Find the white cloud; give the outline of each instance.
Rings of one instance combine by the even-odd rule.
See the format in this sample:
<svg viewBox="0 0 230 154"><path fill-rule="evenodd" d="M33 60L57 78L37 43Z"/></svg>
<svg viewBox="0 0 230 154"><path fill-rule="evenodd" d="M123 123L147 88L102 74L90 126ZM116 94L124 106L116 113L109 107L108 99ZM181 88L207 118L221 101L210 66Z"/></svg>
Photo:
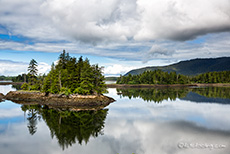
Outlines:
<svg viewBox="0 0 230 154"><path fill-rule="evenodd" d="M38 62L38 67L37 67L39 75L40 74L44 74L45 73L46 74L50 71L51 67L50 65L44 62L40 62L39 64Z"/></svg>
<svg viewBox="0 0 230 154"><path fill-rule="evenodd" d="M146 0L112 0L100 1L96 0L78 1L74 0L66 2L59 0L48 0L41 5L42 15L52 20L55 26L61 33L79 41L92 43L96 43L104 41L126 41L130 38L134 38L134 40L154 40L158 39L179 40L184 40L193 39L198 36L210 33L225 31L230 31L230 19L229 14L230 6L228 0L224 0L220 1L216 0L204 0L201 2L198 0L191 1L171 0L167 0L163 1L159 0L152 1Z"/></svg>
<svg viewBox="0 0 230 154"><path fill-rule="evenodd" d="M174 0L156 0L152 1L146 0L87 0L83 1L71 0L67 2L60 0L36 0L32 1L26 0L19 1L15 0L2 0L0 3L0 13L1 19L0 24L7 27L5 28L14 35L20 35L42 41L51 40L63 40L70 39L83 42L94 43L117 41L126 41L133 38L135 40L154 40L158 39L175 40L184 40L193 39L201 35L218 32L230 31L230 2L227 0L203 0L202 2L199 0L190 1Z"/></svg>
<svg viewBox="0 0 230 154"><path fill-rule="evenodd" d="M122 76L125 72L126 73L131 70L136 68L137 67L129 66L124 66L119 64L115 64L113 65L112 65L105 67L104 72L104 74L111 75L118 75L122 74Z"/></svg>
<svg viewBox="0 0 230 154"><path fill-rule="evenodd" d="M4 75L15 76L23 73L27 73L28 65L30 64L23 62L18 62L7 60L0 60L0 75ZM51 67L51 66L46 63L42 62L39 62L38 65L38 71L39 75L41 72L41 74L48 73Z"/></svg>
<svg viewBox="0 0 230 154"><path fill-rule="evenodd" d="M144 0L140 0L137 2L141 12L141 27L135 36L135 39L140 40L164 39L179 40L183 40L194 39L195 37L209 33L224 31L230 31L230 17L229 15L230 5L228 0L219 1L217 0L203 0L202 2L199 0L190 1L174 0L167 0L163 1L159 0L152 1Z"/></svg>
<svg viewBox="0 0 230 154"><path fill-rule="evenodd" d="M0 60L0 74L3 75L15 75L19 74L24 73L27 71L28 64L23 62L17 62L6 60Z"/></svg>
<svg viewBox="0 0 230 154"><path fill-rule="evenodd" d="M6 118L10 118L20 116L22 115L22 112L20 108L14 108L10 109L6 109L8 110L4 109L0 109L0 119Z"/></svg>
<svg viewBox="0 0 230 154"><path fill-rule="evenodd" d="M136 25L137 25L136 19L138 15L136 12L136 5L135 0L122 0L124 1L116 0L95 0L79 1L73 0L68 2L60 0L50 0L43 3L41 7L42 15L53 21L54 24L59 31L64 35L69 36L74 39L82 42L93 43L112 41L126 41L128 37L132 37L134 32L136 31Z"/></svg>
<svg viewBox="0 0 230 154"><path fill-rule="evenodd" d="M152 59L157 58L164 58L162 57L166 58L170 56L172 56L172 55L175 51L171 49L168 49L157 44L154 44L148 52L147 51L143 58L143 62L145 63Z"/></svg>
<svg viewBox="0 0 230 154"><path fill-rule="evenodd" d="M13 35L18 36L29 37L27 38L43 41L50 41L63 39L56 30L53 26L51 22L42 16L41 13L40 7L44 1L45 0L32 0L34 1L26 0L19 0L21 1L13 0L1 0L0 5L0 14L1 18L0 25L4 26L6 28L7 32L7 33L11 33Z"/></svg>
<svg viewBox="0 0 230 154"><path fill-rule="evenodd" d="M191 1L173 0L156 0L152 1L146 0L84 0L86 1L70 0L66 1L60 0L0 0L0 33L18 37L19 41L0 39L0 50L35 51L52 52L56 52L60 51L64 48L71 53L85 54L118 59L148 62L148 61L161 59L162 61L175 60L173 61L202 57L209 57L230 56L229 47L230 21L230 4L229 0L195 0ZM206 36L205 42L199 42L199 45L189 44L187 40L195 40ZM105 71L109 72L109 68Z"/></svg>

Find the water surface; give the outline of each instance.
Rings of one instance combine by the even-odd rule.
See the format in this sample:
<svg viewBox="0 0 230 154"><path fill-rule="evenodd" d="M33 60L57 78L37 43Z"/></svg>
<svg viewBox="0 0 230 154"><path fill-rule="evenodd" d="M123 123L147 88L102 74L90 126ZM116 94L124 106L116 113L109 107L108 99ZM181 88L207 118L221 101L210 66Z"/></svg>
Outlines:
<svg viewBox="0 0 230 154"><path fill-rule="evenodd" d="M1 153L8 154L42 154L47 153L52 154L64 153L71 154L75 153L96 154L151 154L155 153L164 154L225 154L230 152L230 114L229 88L212 88L174 89L170 88L166 89L120 89L110 88L107 95L117 100L104 109L96 111L86 111L74 112L52 109L46 106L30 105L19 105L7 100L0 103L0 145ZM6 94L9 90L16 90L10 86L0 86L0 92Z"/></svg>

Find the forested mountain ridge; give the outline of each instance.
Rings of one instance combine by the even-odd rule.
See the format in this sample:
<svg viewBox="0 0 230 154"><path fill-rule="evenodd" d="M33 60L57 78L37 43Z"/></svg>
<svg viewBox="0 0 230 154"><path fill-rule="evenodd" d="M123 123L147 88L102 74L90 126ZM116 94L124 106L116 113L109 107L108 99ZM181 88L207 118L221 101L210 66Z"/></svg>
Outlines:
<svg viewBox="0 0 230 154"><path fill-rule="evenodd" d="M142 73L146 71L153 71L159 69L163 71L170 72L175 72L178 74L188 75L191 76L200 74L208 72L221 71L229 71L230 69L230 57L222 57L218 58L214 58L200 59L195 59L184 61L179 62L171 65L163 66L157 66L141 68L132 70L125 74L126 77L129 74L133 75L137 75Z"/></svg>

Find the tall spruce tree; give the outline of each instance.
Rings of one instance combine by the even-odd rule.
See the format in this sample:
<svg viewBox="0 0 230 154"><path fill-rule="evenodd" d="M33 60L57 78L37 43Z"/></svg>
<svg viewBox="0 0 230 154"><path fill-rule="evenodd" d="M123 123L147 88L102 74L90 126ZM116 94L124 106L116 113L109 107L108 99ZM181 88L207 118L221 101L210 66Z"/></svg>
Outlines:
<svg viewBox="0 0 230 154"><path fill-rule="evenodd" d="M33 59L32 59L29 64L28 69L29 74L32 76L37 76L38 69L37 68L38 64L37 66L37 61Z"/></svg>
<svg viewBox="0 0 230 154"><path fill-rule="evenodd" d="M37 68L38 64L37 66L37 61L33 59L32 59L29 64L28 69L29 82L32 86L33 85L36 83L37 74L38 70Z"/></svg>

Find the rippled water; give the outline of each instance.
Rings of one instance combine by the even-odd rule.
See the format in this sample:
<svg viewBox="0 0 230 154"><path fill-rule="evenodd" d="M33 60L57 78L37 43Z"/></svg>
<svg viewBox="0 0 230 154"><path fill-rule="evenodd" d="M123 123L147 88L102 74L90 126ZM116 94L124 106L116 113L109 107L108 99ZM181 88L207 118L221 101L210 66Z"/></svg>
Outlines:
<svg viewBox="0 0 230 154"><path fill-rule="evenodd" d="M39 106L33 105L29 106L16 104L6 100L0 103L0 153L7 154L45 154L43 153L52 154L64 153L73 154L79 153L88 154L152 154L154 153L161 154L225 154L230 153L230 109L229 88L195 88L193 89L109 89L108 96L112 97L117 100L102 110L96 111L89 111L73 112L56 110L43 106ZM9 86L0 86L0 92L5 94L11 90L16 90Z"/></svg>

